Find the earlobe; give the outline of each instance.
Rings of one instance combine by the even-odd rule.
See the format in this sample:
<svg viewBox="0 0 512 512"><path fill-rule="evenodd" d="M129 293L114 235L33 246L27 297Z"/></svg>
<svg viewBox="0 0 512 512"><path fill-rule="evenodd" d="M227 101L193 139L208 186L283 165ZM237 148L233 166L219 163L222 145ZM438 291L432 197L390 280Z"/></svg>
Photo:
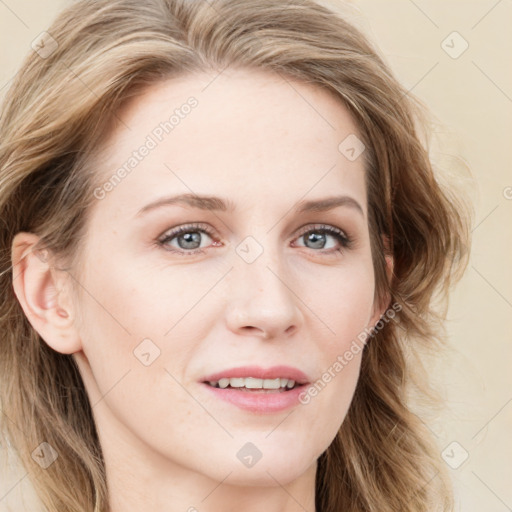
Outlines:
<svg viewBox="0 0 512 512"><path fill-rule="evenodd" d="M31 233L21 232L14 237L12 245L11 256L13 267L13 286L15 294L29 322L49 346L60 353L71 354L81 350L81 341L74 324L70 298L66 287L68 276L52 267L48 252L44 251L34 250L35 244L39 241L39 237Z"/></svg>

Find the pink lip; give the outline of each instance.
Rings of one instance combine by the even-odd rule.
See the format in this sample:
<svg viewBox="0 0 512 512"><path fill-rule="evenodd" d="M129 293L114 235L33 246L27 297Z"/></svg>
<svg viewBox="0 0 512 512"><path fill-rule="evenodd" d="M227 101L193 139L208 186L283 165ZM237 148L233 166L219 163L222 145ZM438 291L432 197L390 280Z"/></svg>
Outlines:
<svg viewBox="0 0 512 512"><path fill-rule="evenodd" d="M202 382L214 381L218 381L222 378L244 378L251 377L265 379L285 378L293 380L299 384L306 384L310 382L306 374L296 368L288 366L281 365L279 366L274 366L266 369L258 366L249 366L232 368L224 371L209 375L201 379Z"/></svg>
<svg viewBox="0 0 512 512"><path fill-rule="evenodd" d="M255 366L232 368L224 371L209 375L202 380L202 385L217 397L242 409L257 413L269 413L278 412L299 404L299 396L310 382L307 375L298 369L287 366L276 366L266 369ZM207 381L218 381L222 378L237 378L251 377L265 379L285 378L293 380L299 385L292 389L278 392L240 390L231 388L216 388L209 385Z"/></svg>
<svg viewBox="0 0 512 512"><path fill-rule="evenodd" d="M287 391L276 392L254 391L243 391L231 388L216 388L202 382L201 385L218 398L234 405L242 409L256 413L272 413L282 411L300 403L299 396L308 385L302 385Z"/></svg>

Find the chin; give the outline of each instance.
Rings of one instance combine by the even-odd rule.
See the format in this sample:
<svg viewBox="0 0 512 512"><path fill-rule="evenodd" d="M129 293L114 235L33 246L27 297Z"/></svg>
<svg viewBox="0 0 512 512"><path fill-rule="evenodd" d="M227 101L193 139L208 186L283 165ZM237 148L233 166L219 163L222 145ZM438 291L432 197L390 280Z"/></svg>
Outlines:
<svg viewBox="0 0 512 512"><path fill-rule="evenodd" d="M270 469L266 468L262 468L258 469L254 468L248 469L238 468L229 475L227 482L232 485L254 487L269 487L281 485L284 486L298 478L304 472L296 472L291 473L288 471L279 469L274 467Z"/></svg>
<svg viewBox="0 0 512 512"><path fill-rule="evenodd" d="M232 472L228 478L229 484L244 486L267 486L286 485L295 480L305 473L310 468L312 463L316 465L316 460L311 461L309 460L296 460L296 454L293 458L284 453L274 453L273 457L265 459L263 457L251 467L246 467L241 463L237 464L231 468Z"/></svg>

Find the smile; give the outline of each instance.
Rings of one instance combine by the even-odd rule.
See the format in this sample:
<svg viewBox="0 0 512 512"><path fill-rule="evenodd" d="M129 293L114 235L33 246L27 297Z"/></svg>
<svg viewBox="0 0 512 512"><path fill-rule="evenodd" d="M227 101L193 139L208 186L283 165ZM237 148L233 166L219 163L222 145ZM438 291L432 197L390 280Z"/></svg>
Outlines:
<svg viewBox="0 0 512 512"><path fill-rule="evenodd" d="M294 388L296 384L294 380L285 378L265 379L250 377L245 378L222 378L217 381L209 381L208 384L213 387L222 389L229 388L234 388L246 391L263 391L280 392L289 390Z"/></svg>

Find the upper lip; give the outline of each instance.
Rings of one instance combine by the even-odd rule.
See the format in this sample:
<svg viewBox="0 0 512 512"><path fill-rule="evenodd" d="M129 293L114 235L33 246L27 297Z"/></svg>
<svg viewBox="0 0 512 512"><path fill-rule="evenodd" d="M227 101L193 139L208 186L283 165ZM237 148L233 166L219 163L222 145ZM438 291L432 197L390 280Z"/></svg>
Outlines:
<svg viewBox="0 0 512 512"><path fill-rule="evenodd" d="M294 380L298 385L307 384L309 380L306 374L297 368L282 365L266 368L255 366L245 366L232 368L206 376L201 380L204 382L208 382L213 381L217 382L222 378L241 378L252 377L262 379L286 378L290 380Z"/></svg>

